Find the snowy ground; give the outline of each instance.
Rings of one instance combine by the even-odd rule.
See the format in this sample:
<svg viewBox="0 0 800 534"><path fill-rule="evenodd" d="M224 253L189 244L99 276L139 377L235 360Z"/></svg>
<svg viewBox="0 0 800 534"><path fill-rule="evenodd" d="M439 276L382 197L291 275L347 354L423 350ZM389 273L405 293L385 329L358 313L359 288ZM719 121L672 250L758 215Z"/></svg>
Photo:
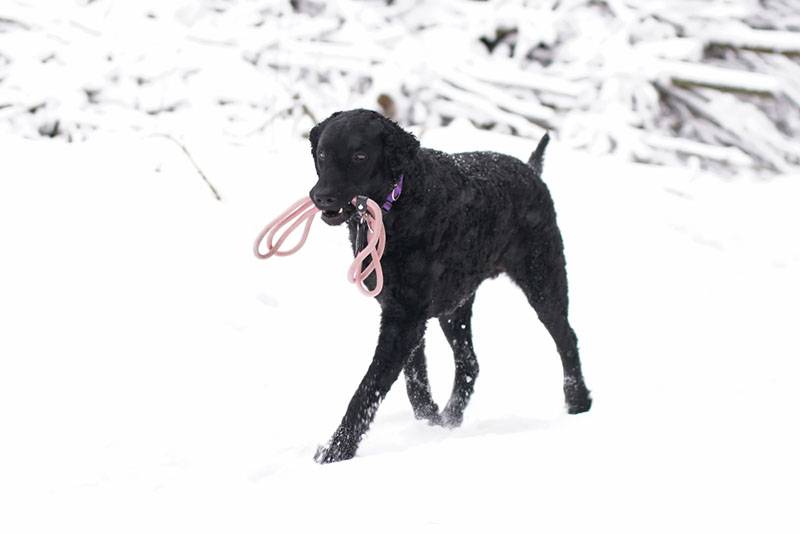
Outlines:
<svg viewBox="0 0 800 534"><path fill-rule="evenodd" d="M588 415L564 416L559 362L553 344L518 290L503 278L485 284L476 300L474 328L482 373L462 429L448 431L414 421L403 387L393 388L355 460L323 467L312 462L313 451L332 433L373 352L379 308L344 281L349 255L344 231L316 223L306 247L295 257L259 262L251 256L251 241L263 223L313 186L313 169L306 144L293 141L231 145L209 138L190 138L187 145L224 196L217 203L179 149L165 138L103 137L81 145L3 138L0 229L3 262L0 280L0 532L454 532L462 526L469 532L796 532L800 438L794 385L800 366L796 327L800 299L799 176L725 182L714 176L593 159L552 146L544 175L554 194L567 247L573 320L595 406ZM422 144L447 149L498 149L523 157L534 147L518 140L456 126L425 133ZM441 332L431 323L428 351L435 397L442 404L450 388L451 357Z"/></svg>

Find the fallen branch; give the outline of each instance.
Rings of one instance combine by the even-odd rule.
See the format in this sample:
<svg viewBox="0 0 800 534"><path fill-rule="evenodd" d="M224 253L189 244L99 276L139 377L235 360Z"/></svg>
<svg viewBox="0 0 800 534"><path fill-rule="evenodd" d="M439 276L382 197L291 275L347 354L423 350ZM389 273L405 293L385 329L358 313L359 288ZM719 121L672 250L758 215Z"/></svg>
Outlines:
<svg viewBox="0 0 800 534"><path fill-rule="evenodd" d="M781 172L788 172L790 168L786 161L784 154L773 146L772 140L765 139L765 132L755 129L752 124L752 120L745 115L730 113L730 108L721 107L708 99L689 90L678 87L663 88L683 102L697 114L706 117L737 140L739 147L755 159L766 163L772 168Z"/></svg>
<svg viewBox="0 0 800 534"><path fill-rule="evenodd" d="M556 119L554 111L550 108L544 107L537 102L535 96L531 96L530 100L526 101L514 97L507 92L497 88L485 82L480 81L457 71L441 72L442 78L450 84L494 103L499 107L508 111L528 118L546 128L552 128Z"/></svg>
<svg viewBox="0 0 800 534"><path fill-rule="evenodd" d="M646 133L641 136L641 141L650 147L661 150L668 151L697 156L737 166L752 166L754 162L752 158L736 147L727 147L707 144L683 138L672 138L655 134Z"/></svg>
<svg viewBox="0 0 800 534"><path fill-rule="evenodd" d="M682 85L694 85L714 88L723 90L777 95L781 92L781 84L779 80L770 75L742 70L719 67L712 65L675 61L661 60L656 65L658 77L667 77L677 84Z"/></svg>
<svg viewBox="0 0 800 534"><path fill-rule="evenodd" d="M715 28L703 30L708 43L716 45L760 51L800 54L800 33L796 32L754 29L744 26L738 26L730 28Z"/></svg>
<svg viewBox="0 0 800 534"><path fill-rule="evenodd" d="M367 61L341 58L319 57L304 53L281 49L262 52L259 59L259 65L263 64L271 67L284 68L304 68L316 72L323 72L329 70L354 73L367 77L373 73L371 63Z"/></svg>
<svg viewBox="0 0 800 534"><path fill-rule="evenodd" d="M463 66L459 70L479 80L495 84L553 93L569 97L576 98L584 91L584 86L574 82L553 76L526 71L521 71L517 68L504 68L493 63L492 68L482 68L477 65Z"/></svg>
<svg viewBox="0 0 800 534"><path fill-rule="evenodd" d="M519 135L527 137L535 138L543 134L545 129L540 127L520 116L501 109L491 102L479 96L440 81L433 84L432 90L448 100L479 112L483 115L491 118L493 122L507 125L516 130Z"/></svg>

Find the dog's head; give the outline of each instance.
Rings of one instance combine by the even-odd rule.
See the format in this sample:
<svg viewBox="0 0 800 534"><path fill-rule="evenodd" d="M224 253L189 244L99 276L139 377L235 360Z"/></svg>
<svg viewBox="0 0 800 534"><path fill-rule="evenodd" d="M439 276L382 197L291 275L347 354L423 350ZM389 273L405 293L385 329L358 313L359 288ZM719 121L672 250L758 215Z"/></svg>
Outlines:
<svg viewBox="0 0 800 534"><path fill-rule="evenodd" d="M310 192L310 198L321 211L323 221L331 225L337 225L346 221L354 211L351 201L356 195L366 195L381 204L403 172L407 170L419 147L419 143L413 135L405 131L394 122L373 111L359 109L335 113L314 127L309 134L318 180Z"/></svg>

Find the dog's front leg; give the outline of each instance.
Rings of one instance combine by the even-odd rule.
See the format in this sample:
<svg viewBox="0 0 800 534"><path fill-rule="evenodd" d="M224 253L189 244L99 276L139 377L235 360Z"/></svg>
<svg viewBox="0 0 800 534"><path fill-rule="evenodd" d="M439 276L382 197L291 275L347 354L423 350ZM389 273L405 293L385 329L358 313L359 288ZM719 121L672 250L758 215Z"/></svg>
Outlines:
<svg viewBox="0 0 800 534"><path fill-rule="evenodd" d="M378 407L392 385L397 379L405 363L418 344L422 341L426 323L425 317L417 318L402 317L383 313L381 320L381 330L373 361L351 400L340 425L327 445L319 448L314 459L321 464L350 459L355 455L358 445L374 418Z"/></svg>

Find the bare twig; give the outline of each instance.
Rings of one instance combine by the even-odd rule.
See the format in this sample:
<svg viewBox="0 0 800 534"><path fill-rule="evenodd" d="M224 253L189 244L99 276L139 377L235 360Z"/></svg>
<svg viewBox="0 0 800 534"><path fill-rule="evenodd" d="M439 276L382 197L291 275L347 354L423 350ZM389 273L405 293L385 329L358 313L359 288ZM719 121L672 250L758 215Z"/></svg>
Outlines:
<svg viewBox="0 0 800 534"><path fill-rule="evenodd" d="M210 181L207 176L199 166L185 145L171 135L163 133L155 133L153 136L166 138L176 144L183 152L187 157L203 180L207 185L216 199L216 200L221 201L221 197L218 191Z"/></svg>
<svg viewBox="0 0 800 534"><path fill-rule="evenodd" d="M305 115L307 115L311 120L315 125L321 121L318 121L315 115L305 103L301 103L301 108Z"/></svg>

